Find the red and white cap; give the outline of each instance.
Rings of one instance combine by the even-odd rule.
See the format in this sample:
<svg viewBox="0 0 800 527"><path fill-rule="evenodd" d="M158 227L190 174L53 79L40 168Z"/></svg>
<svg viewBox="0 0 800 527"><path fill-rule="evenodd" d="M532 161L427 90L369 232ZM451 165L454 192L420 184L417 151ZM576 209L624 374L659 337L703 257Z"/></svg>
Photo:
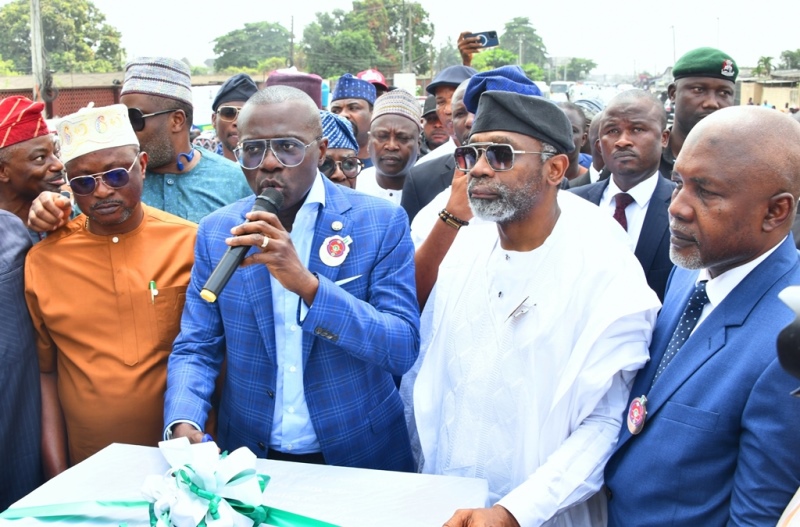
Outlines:
<svg viewBox="0 0 800 527"><path fill-rule="evenodd" d="M358 73L356 78L369 82L377 87L380 87L385 90L388 90L388 85L386 84L386 80L383 74L381 74L378 70L374 69L368 69Z"/></svg>

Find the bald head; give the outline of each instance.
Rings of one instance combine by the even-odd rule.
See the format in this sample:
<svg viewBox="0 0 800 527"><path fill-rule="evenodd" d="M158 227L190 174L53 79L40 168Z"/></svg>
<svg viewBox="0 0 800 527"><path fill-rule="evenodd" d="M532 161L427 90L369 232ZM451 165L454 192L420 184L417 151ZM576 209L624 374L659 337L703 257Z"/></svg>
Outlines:
<svg viewBox="0 0 800 527"><path fill-rule="evenodd" d="M662 102L654 95L646 91L639 89L632 89L621 92L610 100L603 113L606 115L623 110L635 105L639 108L645 108L652 113L653 118L657 119L660 124L662 129L666 129L667 123L667 117Z"/></svg>
<svg viewBox="0 0 800 527"><path fill-rule="evenodd" d="M689 134L675 163L673 178L679 185L669 208L671 237L670 257L678 265L689 269L707 268L712 278L759 257L780 243L789 232L795 217L797 198L800 191L800 124L778 112L754 106L737 106L716 111L697 124Z"/></svg>
<svg viewBox="0 0 800 527"><path fill-rule="evenodd" d="M286 85L269 86L259 91L251 97L243 107L241 111L242 115L248 114L252 107L259 106L284 103L292 100L296 105L299 111L295 114L296 118L295 123L299 126L304 127L308 127L309 131L315 135L322 135L322 126L318 108L316 104L308 94L296 88Z"/></svg>

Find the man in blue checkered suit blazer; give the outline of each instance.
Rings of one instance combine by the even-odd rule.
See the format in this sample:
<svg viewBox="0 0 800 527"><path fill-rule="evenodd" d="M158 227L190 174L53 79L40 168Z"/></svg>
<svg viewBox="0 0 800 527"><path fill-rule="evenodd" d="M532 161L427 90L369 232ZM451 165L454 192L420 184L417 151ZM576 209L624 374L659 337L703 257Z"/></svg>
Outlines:
<svg viewBox="0 0 800 527"><path fill-rule="evenodd" d="M419 349L419 315L415 294L413 250L405 211L388 202L334 184L319 174L316 167L325 154L327 139L316 140L317 126L301 127L303 112L317 111L296 90L276 85L256 94L240 113L238 125L241 143L263 147L264 156L256 169L242 169L255 193L269 186L279 187L285 199L278 216L259 211L244 227L245 215L252 208L255 196L241 200L208 215L199 225L195 258L181 329L168 364L168 387L165 399L165 423L168 430L197 441L203 434L217 377L225 360L224 381L219 409L217 443L224 451L246 446L261 457L269 457L276 405L281 400L276 329L272 287L276 280L288 283L292 275L315 276L319 284L310 303L301 292L296 312L286 324L295 324L302 332L302 388L310 420L326 464L403 471L414 470L402 404L392 376L404 374L414 363ZM238 269L214 304L199 298L200 290L227 248L225 241L235 226L235 244L250 245L245 267ZM301 262L281 225L320 192L324 188L324 205L318 208L308 260L307 271L291 264ZM280 146L265 146L262 140L294 136L309 145L301 165L286 167L274 153L284 153ZM324 255L324 245L336 235L350 241L349 252L339 265ZM259 159L248 163L239 158L243 166L256 165ZM186 422L201 430L188 432Z"/></svg>

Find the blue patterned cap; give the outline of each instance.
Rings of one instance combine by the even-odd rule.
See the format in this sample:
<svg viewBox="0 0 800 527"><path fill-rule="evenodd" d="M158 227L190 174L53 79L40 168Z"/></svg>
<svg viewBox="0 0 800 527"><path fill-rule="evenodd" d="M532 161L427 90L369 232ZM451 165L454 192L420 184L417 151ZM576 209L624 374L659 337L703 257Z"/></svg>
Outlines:
<svg viewBox="0 0 800 527"><path fill-rule="evenodd" d="M476 74L470 80L466 89L463 102L465 106L470 113L476 114L481 94L487 91L501 91L533 96L542 96L541 91L525 74L519 66L505 66Z"/></svg>
<svg viewBox="0 0 800 527"><path fill-rule="evenodd" d="M374 104L376 97L376 90L373 84L359 79L348 73L341 76L338 80L331 99L333 101L344 99L361 99L365 100L370 104Z"/></svg>
<svg viewBox="0 0 800 527"><path fill-rule="evenodd" d="M166 57L141 57L132 60L126 64L124 79L121 95L137 93L169 98L192 104L191 79L191 73L189 67L182 61Z"/></svg>
<svg viewBox="0 0 800 527"><path fill-rule="evenodd" d="M328 138L328 148L333 149L350 149L358 152L359 147L350 121L338 115L321 109L320 114L324 137Z"/></svg>

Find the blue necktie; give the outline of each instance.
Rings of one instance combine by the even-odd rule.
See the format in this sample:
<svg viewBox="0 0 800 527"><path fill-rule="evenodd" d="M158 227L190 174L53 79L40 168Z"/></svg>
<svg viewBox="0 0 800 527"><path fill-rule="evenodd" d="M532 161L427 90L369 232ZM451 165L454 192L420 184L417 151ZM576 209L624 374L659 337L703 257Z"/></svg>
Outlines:
<svg viewBox="0 0 800 527"><path fill-rule="evenodd" d="M701 281L696 286L694 291L690 297L686 307L673 334L666 350L659 365L651 385L651 388L689 337L696 325L704 307L709 301L706 291L706 281Z"/></svg>

